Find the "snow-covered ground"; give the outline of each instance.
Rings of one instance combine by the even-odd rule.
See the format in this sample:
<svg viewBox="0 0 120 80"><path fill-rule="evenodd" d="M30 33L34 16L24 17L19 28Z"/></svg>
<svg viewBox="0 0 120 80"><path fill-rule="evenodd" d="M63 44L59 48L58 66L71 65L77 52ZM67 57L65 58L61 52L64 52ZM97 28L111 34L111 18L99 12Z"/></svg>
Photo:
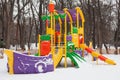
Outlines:
<svg viewBox="0 0 120 80"><path fill-rule="evenodd" d="M4 56L4 59L0 59L0 80L120 80L120 55L115 55L109 54L111 55L103 55L109 58L114 60L117 64L118 65L109 65L99 60L97 66L96 62L92 62L91 60L91 56L89 55L85 57L85 58L87 62L81 63L79 61L80 68L71 67L71 64L68 58L68 65L69 67L65 68L61 66L63 66L62 62L63 64L64 58L62 61L60 66L62 67L59 67L53 72L44 73L40 74L41 73L37 74L15 74L11 75L7 72L7 68L6 66L7 62L7 58L8 57Z"/></svg>

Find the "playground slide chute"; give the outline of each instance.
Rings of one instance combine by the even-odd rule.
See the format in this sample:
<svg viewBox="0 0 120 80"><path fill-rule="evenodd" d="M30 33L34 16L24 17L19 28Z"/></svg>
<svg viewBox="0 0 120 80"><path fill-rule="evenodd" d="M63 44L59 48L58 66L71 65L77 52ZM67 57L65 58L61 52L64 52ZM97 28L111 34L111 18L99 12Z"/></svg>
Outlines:
<svg viewBox="0 0 120 80"><path fill-rule="evenodd" d="M58 48L58 53L54 55L54 67L55 69L60 62L63 56L62 52L62 48L60 48L59 50Z"/></svg>
<svg viewBox="0 0 120 80"><path fill-rule="evenodd" d="M84 44L80 44L81 48L82 48L92 55L94 57L96 57L105 62L112 65L116 65L116 64L113 60L109 59L102 55L96 52Z"/></svg>

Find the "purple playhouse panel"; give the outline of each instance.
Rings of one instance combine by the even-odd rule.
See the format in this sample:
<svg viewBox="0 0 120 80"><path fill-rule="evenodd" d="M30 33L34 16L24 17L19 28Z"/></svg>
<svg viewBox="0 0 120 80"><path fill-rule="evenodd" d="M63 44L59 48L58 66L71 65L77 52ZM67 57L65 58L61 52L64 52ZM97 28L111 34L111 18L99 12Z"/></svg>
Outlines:
<svg viewBox="0 0 120 80"><path fill-rule="evenodd" d="M75 50L75 53L80 54L78 55L82 56L82 50ZM84 55L88 55L87 51L84 51Z"/></svg>
<svg viewBox="0 0 120 80"><path fill-rule="evenodd" d="M56 31L60 31L60 25L58 24L56 24Z"/></svg>
<svg viewBox="0 0 120 80"><path fill-rule="evenodd" d="M75 9L71 9L67 11L71 14L73 21L76 21L76 10Z"/></svg>
<svg viewBox="0 0 120 80"><path fill-rule="evenodd" d="M76 21L77 20L76 15L76 10L74 9L69 9L68 11L72 17L73 21ZM63 14L65 12L63 11L56 11L60 14ZM70 19L68 15L67 16L67 22L70 22ZM79 20L81 20L80 14L79 16ZM62 20L64 20L63 18Z"/></svg>
<svg viewBox="0 0 120 80"><path fill-rule="evenodd" d="M82 50L75 50L75 53L79 54L81 57L82 54Z"/></svg>
<svg viewBox="0 0 120 80"><path fill-rule="evenodd" d="M77 20L76 13L77 13L75 9L70 9L67 11L71 14L73 21L76 21ZM80 14L79 16L79 20L81 20Z"/></svg>
<svg viewBox="0 0 120 80"><path fill-rule="evenodd" d="M53 56L49 54L48 56L42 56L38 57L34 56L30 56L23 54L21 54L14 52L14 74L24 74L39 73L43 73L53 71L54 69L52 57Z"/></svg>
<svg viewBox="0 0 120 80"><path fill-rule="evenodd" d="M72 41L72 36L71 35L67 35L67 41Z"/></svg>

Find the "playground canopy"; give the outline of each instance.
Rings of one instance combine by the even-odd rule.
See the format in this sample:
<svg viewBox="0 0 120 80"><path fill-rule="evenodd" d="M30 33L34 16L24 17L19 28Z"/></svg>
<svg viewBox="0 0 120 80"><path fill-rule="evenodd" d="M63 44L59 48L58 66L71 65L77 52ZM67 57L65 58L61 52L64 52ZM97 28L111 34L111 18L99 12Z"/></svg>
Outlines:
<svg viewBox="0 0 120 80"><path fill-rule="evenodd" d="M66 14L67 18L66 17L67 21L67 22L71 22L70 19L71 16L72 20L73 21L77 21L77 15L76 17L77 13L76 15L77 11L74 9L68 9L67 12L69 13ZM64 11L59 11L58 9L57 13L60 14L64 14ZM81 20L80 14L79 16L79 20ZM65 20L63 19L62 19L63 21Z"/></svg>

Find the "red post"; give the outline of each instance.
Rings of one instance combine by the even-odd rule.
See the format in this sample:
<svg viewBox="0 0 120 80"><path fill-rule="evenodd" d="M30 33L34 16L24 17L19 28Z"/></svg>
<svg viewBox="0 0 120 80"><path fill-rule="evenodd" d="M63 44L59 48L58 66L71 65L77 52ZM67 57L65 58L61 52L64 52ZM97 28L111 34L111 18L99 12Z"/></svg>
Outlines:
<svg viewBox="0 0 120 80"><path fill-rule="evenodd" d="M54 12L54 4L52 3L51 2L48 6L49 13L50 12Z"/></svg>

